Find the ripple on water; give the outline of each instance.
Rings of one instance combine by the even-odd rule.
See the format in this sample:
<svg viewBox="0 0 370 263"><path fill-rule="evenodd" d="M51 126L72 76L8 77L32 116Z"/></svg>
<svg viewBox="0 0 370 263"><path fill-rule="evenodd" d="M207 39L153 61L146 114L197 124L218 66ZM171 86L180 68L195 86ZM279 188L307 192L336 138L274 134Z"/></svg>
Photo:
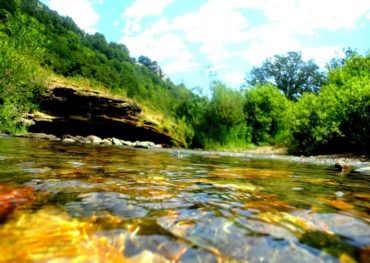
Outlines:
<svg viewBox="0 0 370 263"><path fill-rule="evenodd" d="M85 165L85 163L76 161L71 161L67 162L71 165L71 167L75 168L79 168Z"/></svg>
<svg viewBox="0 0 370 263"><path fill-rule="evenodd" d="M79 195L80 201L76 201L70 202L65 204L65 207L69 212L71 214L78 217L89 217L93 215L99 216L99 213L103 215L105 211L106 212L111 213L116 216L123 218L141 218L147 215L148 211L142 207L138 205L136 201L129 200L130 196L114 192L93 192Z"/></svg>
<svg viewBox="0 0 370 263"><path fill-rule="evenodd" d="M370 226L362 220L346 215L331 213L314 213L311 211L305 211L298 211L293 213L293 215L308 222L310 227L314 230L329 233L333 233L340 236L345 237L345 242L355 246L360 247L368 246L370 243Z"/></svg>
<svg viewBox="0 0 370 263"><path fill-rule="evenodd" d="M157 222L162 227L177 237L182 238L196 246L219 255L223 255L228 258L233 260L253 262L338 262L335 258L327 254L321 252L315 249L309 249L300 243L290 234L288 239L283 235L287 233L284 229L269 227L269 230L273 230L275 235L265 234L267 230L266 225L253 222L248 224L242 221L237 222L242 224L247 227L242 228L238 227L234 222L225 218L217 217L212 212L180 210L171 215L159 218ZM250 229L259 230L263 235L258 236Z"/></svg>
<svg viewBox="0 0 370 263"><path fill-rule="evenodd" d="M57 253L63 248L67 254L66 260L77 260L78 253L69 255L71 248L93 242L94 252L109 255L100 238L101 232L113 231L110 237L107 233L106 245L113 244L113 240L124 242L124 246L115 247L118 257L128 258L132 261L145 260L148 254L152 260L155 255L176 262L219 262L236 261L247 262L350 262L367 256L370 240L369 202L370 198L368 179L365 172L370 163L362 163L354 167L361 168L347 175L337 173L331 168L336 160L282 156L269 157L238 154L198 153L183 151L171 155L172 149L155 152L120 149L72 147L40 141L20 141L9 139L6 143L0 140L0 182L11 190L0 193L0 215L5 203L12 209L12 217L0 225L0 261L8 254L12 259L12 252L28 252L32 255L47 256L50 261L59 259ZM8 199L25 187L24 183L33 188L29 205ZM91 257L97 261L106 262L97 255ZM34 246L39 240L47 242ZM21 200L31 192L26 191ZM74 231L79 224L81 231ZM25 262L20 260L11 262Z"/></svg>
<svg viewBox="0 0 370 263"><path fill-rule="evenodd" d="M101 187L101 184L95 183L97 184L91 184L82 182L82 181L76 180L72 180L50 179L44 180L38 179L34 179L26 183L26 185L30 186L38 190L42 190L43 191L52 193L67 192L71 192L86 191L86 189L92 189Z"/></svg>

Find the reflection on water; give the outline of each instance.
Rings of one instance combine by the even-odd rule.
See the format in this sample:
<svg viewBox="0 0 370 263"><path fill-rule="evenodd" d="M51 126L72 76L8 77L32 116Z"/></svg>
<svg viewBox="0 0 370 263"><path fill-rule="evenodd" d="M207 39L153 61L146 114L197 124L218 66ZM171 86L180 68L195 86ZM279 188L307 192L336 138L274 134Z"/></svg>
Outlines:
<svg viewBox="0 0 370 263"><path fill-rule="evenodd" d="M0 139L0 262L226 262L230 261L259 262L368 262L370 251L370 189L369 176L365 173L337 174L329 165L315 164L313 160L296 162L249 156L227 156L170 150L152 151L121 148L66 145L52 142L17 139Z"/></svg>

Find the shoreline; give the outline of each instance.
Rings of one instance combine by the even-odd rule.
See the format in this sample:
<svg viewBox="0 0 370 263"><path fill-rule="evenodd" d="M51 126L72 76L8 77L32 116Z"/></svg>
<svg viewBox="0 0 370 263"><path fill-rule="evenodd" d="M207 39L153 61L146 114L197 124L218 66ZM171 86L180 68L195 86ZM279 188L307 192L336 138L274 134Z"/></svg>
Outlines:
<svg viewBox="0 0 370 263"><path fill-rule="evenodd" d="M214 155L224 157L233 157L267 159L273 159L285 161L303 162L304 163L318 162L322 164L333 163L334 160L344 162L354 166L360 163L370 163L370 156L353 153L344 153L322 154L305 156L303 155L294 155L288 154L286 147L264 146L253 146L247 149L214 149L210 150L202 149L191 149L172 147L165 145L155 144L149 141L137 141L133 142L121 140L114 138L102 138L92 135L86 137L78 136L65 135L64 138L59 138L54 135L42 133L27 133L15 135L0 133L0 139L7 138L21 138L33 140L45 140L59 142L63 144L77 144L82 145L87 144L105 146L121 146L129 148L160 149L167 149L176 151L181 155L192 155L190 154L210 156Z"/></svg>

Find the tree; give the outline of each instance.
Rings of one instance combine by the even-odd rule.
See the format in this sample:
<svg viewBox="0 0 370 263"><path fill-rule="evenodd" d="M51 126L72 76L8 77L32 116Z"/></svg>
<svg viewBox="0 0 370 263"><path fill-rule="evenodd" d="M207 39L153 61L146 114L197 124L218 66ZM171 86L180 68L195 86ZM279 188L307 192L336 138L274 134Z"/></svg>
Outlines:
<svg viewBox="0 0 370 263"><path fill-rule="evenodd" d="M356 50L349 47L347 48L342 50L342 56L338 56L330 60L327 66L328 69L331 70L335 69L344 65L346 61L353 57L358 55L357 51Z"/></svg>
<svg viewBox="0 0 370 263"><path fill-rule="evenodd" d="M364 57L356 55L351 57L345 62L343 66L333 69L329 73L328 84L324 86L318 95L306 94L295 103L289 112L290 140L288 147L291 152L297 154L309 154L326 153L353 152L369 154L370 146L370 55Z"/></svg>
<svg viewBox="0 0 370 263"><path fill-rule="evenodd" d="M0 19L1 19L5 18L7 13L9 12L9 13L13 14L17 8L17 1L13 0L10 0L6 1L0 1Z"/></svg>
<svg viewBox="0 0 370 263"><path fill-rule="evenodd" d="M152 60L145 56L141 56L138 58L138 62L145 66L147 68L161 78L164 76L162 70L156 61L152 61Z"/></svg>
<svg viewBox="0 0 370 263"><path fill-rule="evenodd" d="M271 84L275 85L291 100L296 100L303 95L304 92L317 92L322 84L326 82L325 75L320 71L318 66L312 61L314 60L304 61L300 52L288 52L287 54L281 55L277 55L264 61L260 68L254 67L247 77L246 83L252 85L252 86L260 84L262 85L267 84Z"/></svg>

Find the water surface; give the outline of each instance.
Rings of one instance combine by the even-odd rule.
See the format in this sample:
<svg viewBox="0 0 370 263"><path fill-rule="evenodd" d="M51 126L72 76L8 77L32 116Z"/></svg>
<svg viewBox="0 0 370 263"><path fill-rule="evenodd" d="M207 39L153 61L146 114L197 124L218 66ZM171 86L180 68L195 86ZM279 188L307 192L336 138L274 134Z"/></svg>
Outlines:
<svg viewBox="0 0 370 263"><path fill-rule="evenodd" d="M370 238L370 176L364 173L341 174L332 169L334 160L297 159L288 157L276 158L237 154L224 154L171 150L147 150L112 147L101 147L70 145L53 142L10 138L0 140L0 262L109 262L335 262L369 262ZM370 164L358 162L361 167Z"/></svg>

